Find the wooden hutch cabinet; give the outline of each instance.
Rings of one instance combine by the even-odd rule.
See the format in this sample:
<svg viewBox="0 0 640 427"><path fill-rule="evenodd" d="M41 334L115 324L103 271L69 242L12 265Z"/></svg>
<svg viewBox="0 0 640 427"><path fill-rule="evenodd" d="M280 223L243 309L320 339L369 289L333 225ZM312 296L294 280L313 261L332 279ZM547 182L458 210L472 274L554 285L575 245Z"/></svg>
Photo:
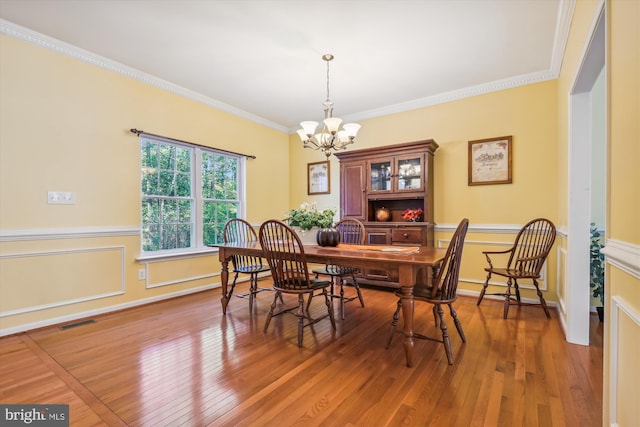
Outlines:
<svg viewBox="0 0 640 427"><path fill-rule="evenodd" d="M340 163L340 216L357 218L364 222L366 229L366 242L372 244L418 246L416 245L434 246L433 199L433 156L439 145L430 139L421 141L344 152L335 154ZM397 287L397 279L384 270L365 270L361 279L363 283ZM423 209L423 216L419 221L413 222L403 219L402 214L405 209ZM376 213L383 209L389 218L385 221L380 221Z"/></svg>

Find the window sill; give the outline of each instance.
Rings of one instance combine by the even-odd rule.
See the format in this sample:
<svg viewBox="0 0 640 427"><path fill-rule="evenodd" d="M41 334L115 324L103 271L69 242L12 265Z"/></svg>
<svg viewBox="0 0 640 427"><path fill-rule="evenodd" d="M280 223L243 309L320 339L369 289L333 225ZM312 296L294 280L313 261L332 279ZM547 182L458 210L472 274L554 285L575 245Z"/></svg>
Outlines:
<svg viewBox="0 0 640 427"><path fill-rule="evenodd" d="M219 249L208 247L204 248L190 249L178 252L177 251L158 253L141 254L135 259L139 262L144 263L159 261L166 261L171 260L213 255L217 253Z"/></svg>

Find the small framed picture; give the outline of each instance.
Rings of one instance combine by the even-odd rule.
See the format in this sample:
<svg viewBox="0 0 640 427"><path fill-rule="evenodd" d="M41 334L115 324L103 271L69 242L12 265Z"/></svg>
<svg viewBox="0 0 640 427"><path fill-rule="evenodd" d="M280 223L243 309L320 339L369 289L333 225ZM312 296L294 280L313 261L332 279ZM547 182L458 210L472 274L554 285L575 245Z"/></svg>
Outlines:
<svg viewBox="0 0 640 427"><path fill-rule="evenodd" d="M330 194L330 165L329 161L324 161L322 162L308 163L308 195L323 194Z"/></svg>
<svg viewBox="0 0 640 427"><path fill-rule="evenodd" d="M468 143L468 185L508 184L512 182L512 136L501 137L470 141Z"/></svg>

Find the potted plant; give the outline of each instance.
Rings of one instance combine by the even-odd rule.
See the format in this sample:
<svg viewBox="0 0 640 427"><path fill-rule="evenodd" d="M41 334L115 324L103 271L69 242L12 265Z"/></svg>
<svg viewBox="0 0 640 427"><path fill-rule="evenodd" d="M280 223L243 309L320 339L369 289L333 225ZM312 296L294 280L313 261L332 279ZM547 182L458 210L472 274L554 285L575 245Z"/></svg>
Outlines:
<svg viewBox="0 0 640 427"><path fill-rule="evenodd" d="M601 236L595 224L596 223L591 223L590 230L590 286L593 298L599 298L602 306L596 307L600 321L603 321L604 315L603 311L604 307L604 284L604 254L601 253L601 250L604 246L601 240Z"/></svg>
<svg viewBox="0 0 640 427"><path fill-rule="evenodd" d="M321 211L318 210L315 203L311 204L305 202L301 204L300 208L290 210L285 220L294 230L305 244L312 244L316 242L317 229L322 229L330 227L333 223L336 210L327 208Z"/></svg>

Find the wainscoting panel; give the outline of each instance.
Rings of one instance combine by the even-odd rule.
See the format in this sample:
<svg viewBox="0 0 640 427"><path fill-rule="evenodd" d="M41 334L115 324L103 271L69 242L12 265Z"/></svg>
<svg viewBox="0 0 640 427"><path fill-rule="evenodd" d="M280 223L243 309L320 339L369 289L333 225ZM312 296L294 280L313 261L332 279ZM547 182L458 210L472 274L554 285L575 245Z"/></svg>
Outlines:
<svg viewBox="0 0 640 427"><path fill-rule="evenodd" d="M638 405L638 384L640 380L640 370L638 366L638 355L640 351L640 340L627 338L634 337L640 337L640 315L627 300L617 296L611 298L612 305L609 326L611 346L609 361L610 375L610 408L609 412L610 418L610 425L629 426L636 425L640 417L640 405Z"/></svg>
<svg viewBox="0 0 640 427"><path fill-rule="evenodd" d="M122 294L125 292L125 246L110 246L106 247L6 254L0 255L0 280L3 284L3 294L0 300L0 317L9 316Z"/></svg>

